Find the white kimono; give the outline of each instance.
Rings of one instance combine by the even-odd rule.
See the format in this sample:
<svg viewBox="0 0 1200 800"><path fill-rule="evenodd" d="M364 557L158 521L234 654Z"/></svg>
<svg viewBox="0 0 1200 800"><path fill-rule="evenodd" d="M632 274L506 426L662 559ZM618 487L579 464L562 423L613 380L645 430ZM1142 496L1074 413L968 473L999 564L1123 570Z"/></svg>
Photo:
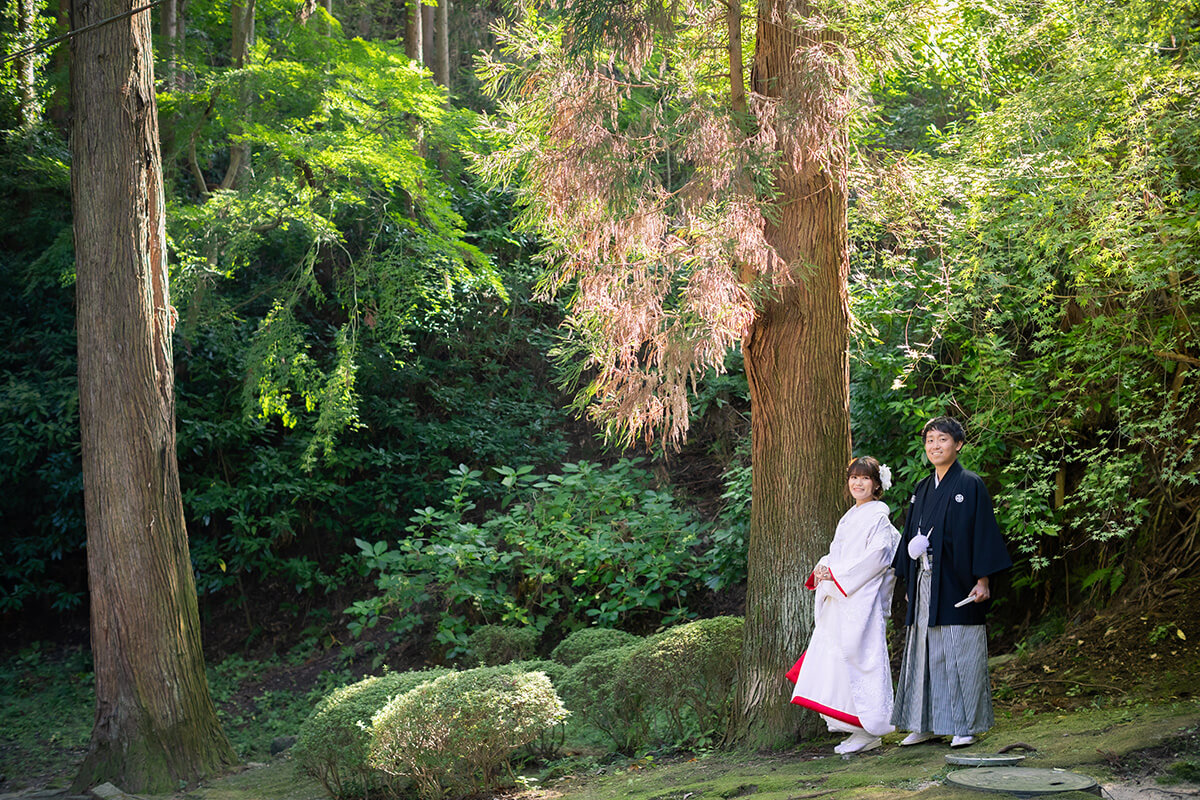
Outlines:
<svg viewBox="0 0 1200 800"><path fill-rule="evenodd" d="M839 521L829 552L817 564L828 567L834 579L816 583L812 574L805 586L815 590L815 627L807 650L788 675L796 683L792 702L816 711L824 717L830 730L845 732L865 731L879 737L895 730L890 721L893 708L893 691L885 629L896 577L890 566L901 535L888 519L889 507L879 500L852 507Z"/></svg>

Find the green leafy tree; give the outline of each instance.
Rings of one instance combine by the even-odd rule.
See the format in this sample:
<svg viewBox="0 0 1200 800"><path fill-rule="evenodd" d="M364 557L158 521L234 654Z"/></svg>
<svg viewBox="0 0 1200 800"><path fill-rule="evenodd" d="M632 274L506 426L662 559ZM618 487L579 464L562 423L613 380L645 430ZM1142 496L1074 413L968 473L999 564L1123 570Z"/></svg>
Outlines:
<svg viewBox="0 0 1200 800"><path fill-rule="evenodd" d="M854 293L861 317L873 322L861 340L863 355L876 370L858 382L865 408L884 410L863 426L885 448L889 433L913 429L912 412L953 409L975 430L972 461L999 484L999 513L1010 538L1035 571L1065 559L1068 578L1060 593L1041 591L1041 603L1104 598L1123 585L1156 585L1194 564L1197 443L1193 434L1198 420L1196 311L1197 185L1194 155L1200 145L1194 113L1198 76L1194 39L1195 3L1129 3L1118 8L1051 3L950 6L929 35L931 49L940 29L980 34L967 74L995 79L935 130L912 131L900 114L896 140L922 141L925 153L887 154L882 171L867 167L854 230L865 246ZM894 82L901 87L945 86L931 58ZM917 95L912 88L885 99L895 109Z"/></svg>

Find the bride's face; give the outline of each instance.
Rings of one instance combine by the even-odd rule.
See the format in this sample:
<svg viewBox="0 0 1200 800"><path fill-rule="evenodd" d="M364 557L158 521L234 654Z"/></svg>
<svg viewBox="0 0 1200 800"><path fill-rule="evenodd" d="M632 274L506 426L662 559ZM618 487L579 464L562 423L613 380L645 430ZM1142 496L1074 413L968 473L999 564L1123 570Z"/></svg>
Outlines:
<svg viewBox="0 0 1200 800"><path fill-rule="evenodd" d="M866 475L861 475L855 474L848 477L848 485L849 491L857 505L873 499L874 483L873 479Z"/></svg>

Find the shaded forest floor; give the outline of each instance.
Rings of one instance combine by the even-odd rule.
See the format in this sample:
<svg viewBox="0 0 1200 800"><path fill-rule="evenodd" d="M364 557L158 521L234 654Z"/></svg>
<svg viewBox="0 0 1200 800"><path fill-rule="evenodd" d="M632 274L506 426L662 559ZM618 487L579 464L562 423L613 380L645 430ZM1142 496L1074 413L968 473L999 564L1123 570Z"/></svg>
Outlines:
<svg viewBox="0 0 1200 800"><path fill-rule="evenodd" d="M1030 636L993 660L992 673L998 720L995 728L969 752L991 752L1019 742L1030 746L1024 766L1067 769L1097 779L1109 797L1158 799L1200 797L1200 612L1195 601L1200 581L1192 579L1158 593L1130 597L1101 614L1075 620L1036 644ZM878 751L842 759L831 752L836 739L826 735L784 753L662 753L642 759L624 759L576 750L554 764L528 766L526 787L506 795L512 800L628 798L632 800L712 800L746 796L764 800L921 797L934 800L984 795L945 785L947 747L940 743L900 749L895 735ZM36 686L22 684L21 663L8 667L0 694L19 694L46 709L37 753L17 751L12 727L0 732L0 798L61 795L83 754L78 732L89 729L91 708L80 700L88 693L61 689L52 697L38 698ZM301 712L323 692L340 657L333 648L224 676L230 685L221 702L227 727L235 729L267 711L265 703L301 698ZM239 772L172 796L181 800L313 800L324 796L319 787L298 779L286 754L270 757L259 749ZM378 648L349 664L341 657L342 678L369 672L381 661L400 669L415 665L411 644L405 649ZM302 715L279 719L277 734L293 733ZM36 681L35 661L53 661L53 652L34 660L26 653L29 681ZM74 735L67 735L63 714L73 714ZM79 655L61 668L67 673L78 669Z"/></svg>

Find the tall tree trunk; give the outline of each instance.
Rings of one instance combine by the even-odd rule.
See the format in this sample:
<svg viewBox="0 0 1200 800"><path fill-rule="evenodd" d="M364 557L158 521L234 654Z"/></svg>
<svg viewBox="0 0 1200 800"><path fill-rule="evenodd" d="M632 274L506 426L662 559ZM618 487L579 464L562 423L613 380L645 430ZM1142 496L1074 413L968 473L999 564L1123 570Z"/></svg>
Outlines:
<svg viewBox="0 0 1200 800"><path fill-rule="evenodd" d="M231 9L231 26L232 30L231 55L234 67L240 69L246 66L255 37L256 0L234 0ZM250 151L248 144L233 144L230 148L230 157L226 172L219 185L221 191L233 188L237 180L241 167L249 161ZM247 89L241 92L241 107L246 116L250 114L250 100ZM231 128L231 133L235 135L240 131L241 125L235 123Z"/></svg>
<svg viewBox="0 0 1200 800"><path fill-rule="evenodd" d="M449 88L450 84L449 22L449 10L450 0L438 0L436 12L436 57L434 61L434 76L436 81L443 86Z"/></svg>
<svg viewBox="0 0 1200 800"><path fill-rule="evenodd" d="M751 746L784 747L811 726L811 720L790 704L790 689L783 675L805 648L812 629L812 597L802 586L813 565L826 549L848 500L843 472L850 456L849 399L845 130L827 130L815 140L780 136L783 164L775 179L780 194L779 215L766 229L767 239L795 272L796 283L771 291L743 347L751 397L753 478L746 625L739 684L737 737ZM830 95L800 84L824 72L805 61L814 42L796 30L791 21L806 10L796 0L760 0L753 79L755 92L779 100L786 112L779 119L795 118L796 111L816 115L803 123L819 130L822 118L837 120L837 115L802 105Z"/></svg>
<svg viewBox="0 0 1200 800"><path fill-rule="evenodd" d="M161 38L166 51L163 59L166 73L163 77L164 85L171 88L176 88L176 52L179 10L178 0L164 0L160 12Z"/></svg>
<svg viewBox="0 0 1200 800"><path fill-rule="evenodd" d="M176 458L171 333L173 312L168 295L163 192L150 32L148 10L72 39L72 188L76 258L79 396L97 716L89 748L75 783L77 791L107 780L133 792L167 792L233 765L237 761L220 727L208 690L200 639L198 609L184 522ZM75 0L75 28L131 10L132 0Z"/></svg>
<svg viewBox="0 0 1200 800"><path fill-rule="evenodd" d="M741 33L742 18L741 9L741 0L727 0L726 15L728 43L728 56L730 72L730 106L737 114L745 114L747 110L743 64L743 51Z"/></svg>
<svg viewBox="0 0 1200 800"><path fill-rule="evenodd" d="M435 22L436 8L422 3L420 7L421 12L422 54L423 60L431 69L436 67L435 36L434 24Z"/></svg>
<svg viewBox="0 0 1200 800"><path fill-rule="evenodd" d="M18 58L15 66L16 80L18 86L19 108L21 123L26 126L32 126L40 121L43 111L43 106L37 83L37 69L39 53L33 52ZM37 17L42 8L39 0L13 0L16 6L18 38L16 48L21 49L37 44Z"/></svg>
<svg viewBox="0 0 1200 800"><path fill-rule="evenodd" d="M408 57L420 63L424 63L423 48L423 38L421 4L421 0L406 0L406 23L405 50Z"/></svg>

